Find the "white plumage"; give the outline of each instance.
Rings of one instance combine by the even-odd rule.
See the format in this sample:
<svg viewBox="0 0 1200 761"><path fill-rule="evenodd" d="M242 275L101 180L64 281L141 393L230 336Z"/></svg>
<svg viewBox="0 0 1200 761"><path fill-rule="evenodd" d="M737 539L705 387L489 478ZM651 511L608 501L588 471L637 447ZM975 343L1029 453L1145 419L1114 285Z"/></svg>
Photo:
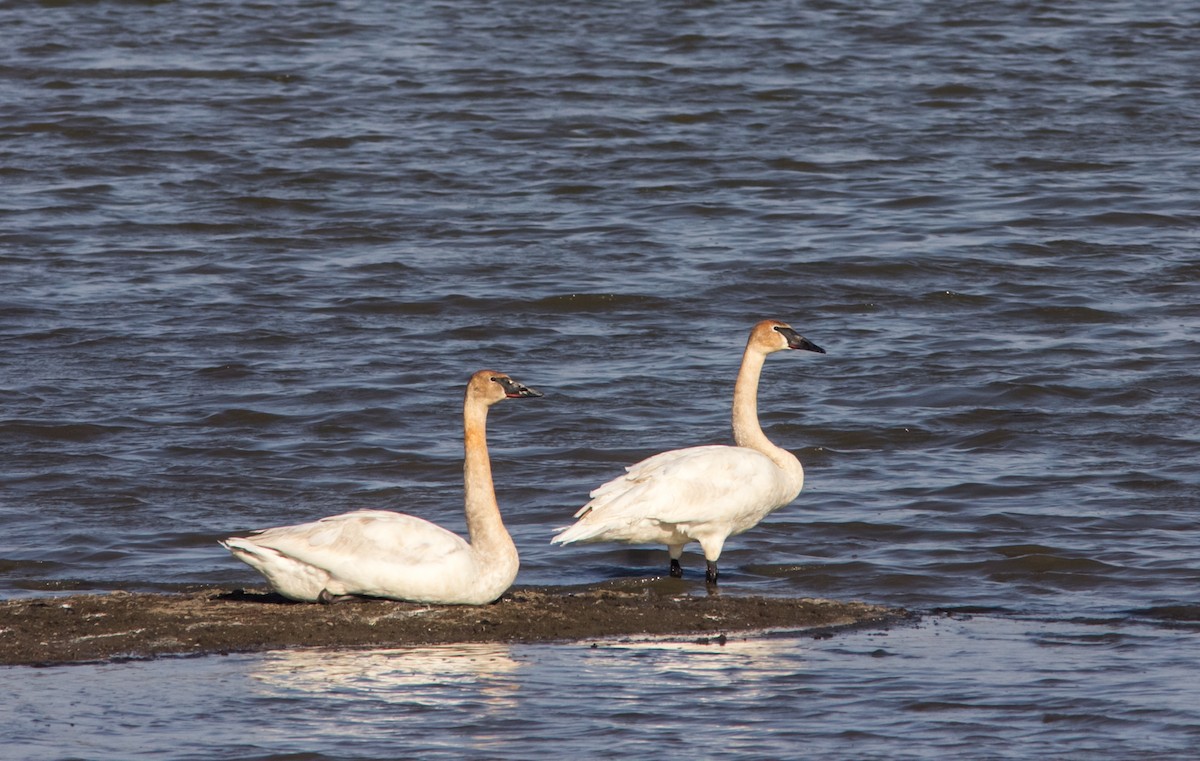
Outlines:
<svg viewBox="0 0 1200 761"><path fill-rule="evenodd" d="M463 578L479 578L473 567L470 544L457 535L430 522L413 516L384 510L359 510L307 523L263 530L244 538L230 538L220 543L236 556L259 571L277 592L291 599L309 601L351 595L386 597L422 602L475 602L474 595L465 596L455 589ZM500 566L501 577L508 571Z"/></svg>
<svg viewBox="0 0 1200 761"><path fill-rule="evenodd" d="M577 523L558 532L551 542L560 543L613 541L634 544L667 544L673 577L681 575L680 559L684 545L692 541L699 541L707 562L706 579L711 583L718 581L717 563L726 538L752 528L772 511L795 500L804 485L804 470L797 457L770 442L759 426L757 414L757 386L766 355L788 348L825 352L782 322L770 320L758 323L750 333L734 392L733 427L736 446L711 445L674 450L655 455L627 468L627 473L600 486L589 495L593 498L576 513Z"/></svg>
<svg viewBox="0 0 1200 761"><path fill-rule="evenodd" d="M475 373L467 387L464 405L465 458L464 462L465 512L471 542L435 524L410 515L380 510L359 510L307 523L263 530L246 537L235 537L219 542L235 556L260 572L277 592L293 600L328 602L347 595L381 597L427 603L485 604L498 598L514 581L520 564L516 548L504 527L495 498L485 434L487 408L501 399L542 396L503 374L486 370Z"/></svg>

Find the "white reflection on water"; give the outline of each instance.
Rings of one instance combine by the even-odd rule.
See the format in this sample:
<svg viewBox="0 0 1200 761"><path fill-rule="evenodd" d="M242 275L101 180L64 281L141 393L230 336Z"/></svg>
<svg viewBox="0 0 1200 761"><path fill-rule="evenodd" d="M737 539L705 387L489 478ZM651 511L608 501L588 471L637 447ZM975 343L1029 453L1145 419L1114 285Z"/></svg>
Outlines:
<svg viewBox="0 0 1200 761"><path fill-rule="evenodd" d="M354 651L312 649L268 652L249 673L264 697L304 697L292 693L317 693L328 699L357 700L363 697L392 704L436 707L472 702L493 710L514 706L519 683L513 676L520 666L506 645L481 643L421 648Z"/></svg>
<svg viewBox="0 0 1200 761"><path fill-rule="evenodd" d="M808 668L807 649L812 640L793 631L776 635L762 634L743 637L702 637L688 640L667 637L597 643L596 667L605 664L614 669L627 668L631 660L640 663L642 674L647 678L670 682L677 679L694 689L718 688L724 689L736 684L754 694L760 691L760 685L775 678L794 676Z"/></svg>
<svg viewBox="0 0 1200 761"><path fill-rule="evenodd" d="M272 705L299 700L297 712L286 721L264 726L255 739L266 749L299 752L317 747L345 752L355 747L373 754L398 746L427 759L445 754L483 754L496 740L487 729L520 713L521 666L507 645L482 643L365 651L303 650L266 653L247 673L257 697ZM305 737L321 738L315 746L296 741ZM343 740L334 739L329 732L335 727L347 737Z"/></svg>

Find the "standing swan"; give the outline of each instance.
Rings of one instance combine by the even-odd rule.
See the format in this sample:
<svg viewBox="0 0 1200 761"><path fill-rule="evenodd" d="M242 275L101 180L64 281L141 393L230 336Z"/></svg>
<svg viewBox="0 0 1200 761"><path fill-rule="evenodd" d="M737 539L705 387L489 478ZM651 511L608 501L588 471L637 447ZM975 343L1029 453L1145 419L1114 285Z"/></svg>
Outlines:
<svg viewBox="0 0 1200 761"><path fill-rule="evenodd" d="M371 596L426 603L455 604L484 604L496 600L516 578L519 562L517 550L503 523L495 495L486 440L486 419L489 406L503 399L544 396L504 374L483 369L472 376L466 388L464 407L465 455L464 460L465 512L470 541L425 520L405 514L380 510L358 510L309 523L266 529L247 537L226 539L219 544L262 574L276 591L293 600L331 602L347 596Z"/></svg>
<svg viewBox="0 0 1200 761"><path fill-rule="evenodd" d="M627 472L591 492L592 499L575 514L578 521L552 538L552 543L616 541L632 544L666 544L669 551L671 577L683 576L679 560L687 542L699 541L707 561L706 581L714 585L718 578L717 562L727 537L745 532L774 510L796 499L805 481L802 465L794 455L772 443L761 430L757 413L757 388L766 355L785 349L804 349L820 353L826 352L781 321L767 320L757 323L751 331L734 388L732 423L735 446L712 445L673 450L650 457L627 468Z"/></svg>

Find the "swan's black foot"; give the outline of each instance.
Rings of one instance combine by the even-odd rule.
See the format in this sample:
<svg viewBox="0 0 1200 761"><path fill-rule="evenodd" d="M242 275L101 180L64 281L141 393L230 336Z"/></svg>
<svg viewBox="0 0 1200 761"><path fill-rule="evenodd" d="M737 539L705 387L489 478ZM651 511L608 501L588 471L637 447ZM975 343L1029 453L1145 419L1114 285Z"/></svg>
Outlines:
<svg viewBox="0 0 1200 761"><path fill-rule="evenodd" d="M710 585L717 585L719 574L716 562L712 561L706 561L706 582Z"/></svg>
<svg viewBox="0 0 1200 761"><path fill-rule="evenodd" d="M360 599L359 596L351 594L343 595L332 595L327 589L323 589L318 596L318 602L322 604L331 604Z"/></svg>
<svg viewBox="0 0 1200 761"><path fill-rule="evenodd" d="M670 568L669 573L672 578L681 578L683 574L679 560L672 558L670 561Z"/></svg>

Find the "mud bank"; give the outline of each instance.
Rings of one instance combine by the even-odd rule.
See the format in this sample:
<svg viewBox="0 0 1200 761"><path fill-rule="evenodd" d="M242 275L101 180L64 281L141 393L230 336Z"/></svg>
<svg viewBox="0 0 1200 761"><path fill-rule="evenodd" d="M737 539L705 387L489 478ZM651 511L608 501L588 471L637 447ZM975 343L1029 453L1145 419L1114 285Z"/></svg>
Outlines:
<svg viewBox="0 0 1200 761"><path fill-rule="evenodd" d="M512 589L497 602L486 606L432 606L380 600L353 601L327 605L293 603L261 590L204 589L182 594L133 594L123 592L0 602L0 665L42 665L147 658L166 655L198 655L308 647L363 648L467 642L523 642L584 640L653 635L673 635L719 639L722 634L772 629L811 630L820 637L838 628L863 625L883 627L910 617L906 611L855 602L697 594L665 580L618 586L525 588Z"/></svg>

